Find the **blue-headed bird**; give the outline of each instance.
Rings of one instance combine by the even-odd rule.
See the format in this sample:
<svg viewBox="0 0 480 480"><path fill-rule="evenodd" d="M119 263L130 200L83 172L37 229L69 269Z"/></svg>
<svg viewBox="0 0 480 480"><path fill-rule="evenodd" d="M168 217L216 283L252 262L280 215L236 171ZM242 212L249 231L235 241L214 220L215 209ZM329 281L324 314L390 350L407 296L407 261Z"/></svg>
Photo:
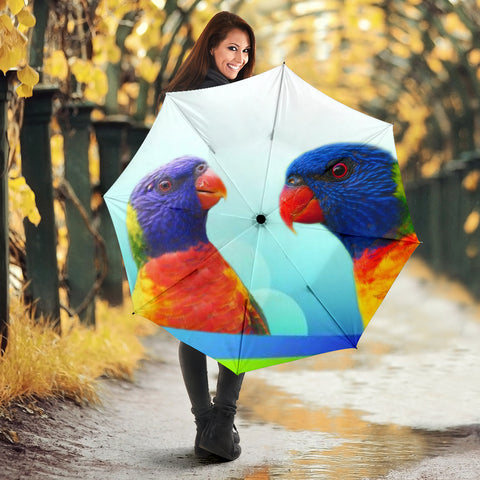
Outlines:
<svg viewBox="0 0 480 480"><path fill-rule="evenodd" d="M235 272L207 237L206 224L208 211L222 198L226 197L226 189L224 184L203 159L193 156L184 156L171 161L147 175L136 186L132 192L127 210L127 227L132 255L139 269L132 297L136 311L159 325L185 329L227 333L269 334L268 327L259 307Z"/></svg>
<svg viewBox="0 0 480 480"><path fill-rule="evenodd" d="M286 181L280 197L280 214L287 226L293 230L293 223L322 223L338 237L352 257L354 276L361 315L366 325L380 304L402 267L419 243L412 225L401 180L398 163L390 153L378 147L366 144L335 143L316 148L301 155L290 164L286 173Z"/></svg>

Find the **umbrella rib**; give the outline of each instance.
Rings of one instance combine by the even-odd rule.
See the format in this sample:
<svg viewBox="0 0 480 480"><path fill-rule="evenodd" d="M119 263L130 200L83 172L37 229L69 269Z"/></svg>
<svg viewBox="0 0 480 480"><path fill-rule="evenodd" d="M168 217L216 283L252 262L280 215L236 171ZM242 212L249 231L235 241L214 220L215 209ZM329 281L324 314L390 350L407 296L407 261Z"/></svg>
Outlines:
<svg viewBox="0 0 480 480"><path fill-rule="evenodd" d="M175 282L166 288L160 293L151 299L150 301L146 302L140 307L136 310L138 311L149 305L153 303L160 297L167 292L176 286L181 283L187 278L193 275L201 269L203 265L207 263L211 257L215 256L219 251L210 254L206 256L198 267L192 270L187 274L180 278Z"/></svg>
<svg viewBox="0 0 480 480"><path fill-rule="evenodd" d="M279 110L281 95L283 88L285 76L285 72L286 66L283 62L282 70L278 92L274 118L273 121L272 130L270 136L270 145L267 162L266 171L267 172L269 171L271 162L273 146L273 142L275 134L277 123ZM261 201L262 210L264 203L266 193L267 175L265 175L264 178Z"/></svg>
<svg viewBox="0 0 480 480"><path fill-rule="evenodd" d="M191 276L196 273L199 269L200 268L196 268L188 273L166 288L157 295L152 298L147 302L143 303L141 307L137 308L134 308L134 313L140 312L141 310L150 305L156 302L157 299L176 286L181 283L187 278ZM208 259L211 255L207 258Z"/></svg>
<svg viewBox="0 0 480 480"><path fill-rule="evenodd" d="M245 334L244 331L246 323L246 319L247 315L246 314L248 306L248 299L246 299L244 303L243 319L243 323L242 332L240 336L240 342L238 352L237 367L237 371L239 371L240 367L240 363L243 357L242 358L242 353L244 337Z"/></svg>
<svg viewBox="0 0 480 480"><path fill-rule="evenodd" d="M375 133L373 133L367 138L362 141L362 144L366 145L373 144L373 140L381 135L384 136L386 132L390 129L391 125L392 124L387 124L387 126L382 130Z"/></svg>
<svg viewBox="0 0 480 480"><path fill-rule="evenodd" d="M185 114L182 109L175 102L173 98L172 99L173 103L177 108L180 112L185 121L191 126L193 130L197 132L209 149L214 157L216 156L216 152L212 146L201 134L190 119ZM241 190L230 174L224 169L222 163L217 161L217 165L223 173L230 181L235 187L235 188L242 198L246 205L248 205L252 212L254 211L247 200L247 197L243 194ZM262 198L262 205L263 203L263 196Z"/></svg>
<svg viewBox="0 0 480 480"><path fill-rule="evenodd" d="M339 232L331 232L337 235L342 235L343 237L368 239L373 241L376 240L397 241L407 243L418 244L422 243L417 239L413 239L407 234L402 237L396 238L392 236L379 236L359 235L347 233Z"/></svg>
<svg viewBox="0 0 480 480"><path fill-rule="evenodd" d="M308 283L305 277L292 260L283 247L270 230L270 234L272 238L277 244L280 249L288 260L292 266L303 280L305 284L307 289L315 298L319 302L342 333L348 340L351 344L354 349L356 346L349 336L335 318L335 317L326 306L323 302L316 294L312 288Z"/></svg>
<svg viewBox="0 0 480 480"><path fill-rule="evenodd" d="M324 227L324 228L335 236L340 235L347 237L356 238L361 238L375 240L382 240L397 241L407 243L421 244L422 243L419 239L414 239L408 234L402 237L397 238L392 236L375 236L354 234L345 232L337 231L332 231ZM302 229L311 229L318 230L317 226L314 224L302 224ZM272 211L267 214L271 215L276 212L279 211L279 207L277 205Z"/></svg>
<svg viewBox="0 0 480 480"><path fill-rule="evenodd" d="M270 167L273 147L273 141L277 122L280 103L281 94L285 76L286 66L284 62L283 66L280 81L279 89L275 109L275 113L272 126L272 130L270 134L270 145L267 162L266 168L266 172L268 172ZM246 196L244 195L232 176L224 169L221 162L217 162L219 167L225 175L235 187L238 193L239 193L246 205L248 205L253 214L254 212L252 207L249 203ZM267 179L267 175L264 176L261 200L260 204L263 210L263 208L265 198ZM212 147L207 143L208 146L213 154L216 155L216 153ZM262 212L256 212L259 213L264 213Z"/></svg>
<svg viewBox="0 0 480 480"><path fill-rule="evenodd" d="M199 136L205 143L214 155L215 151L212 146L196 127L194 123L191 120L184 112L182 108L178 105L172 97L169 97L172 99L172 103L175 105L182 116L186 123L190 125L191 127Z"/></svg>
<svg viewBox="0 0 480 480"><path fill-rule="evenodd" d="M325 309L334 322L352 346L352 348L356 348L356 344L352 341L350 337L345 331L328 309L317 295L307 282L305 282L306 286L309 291Z"/></svg>

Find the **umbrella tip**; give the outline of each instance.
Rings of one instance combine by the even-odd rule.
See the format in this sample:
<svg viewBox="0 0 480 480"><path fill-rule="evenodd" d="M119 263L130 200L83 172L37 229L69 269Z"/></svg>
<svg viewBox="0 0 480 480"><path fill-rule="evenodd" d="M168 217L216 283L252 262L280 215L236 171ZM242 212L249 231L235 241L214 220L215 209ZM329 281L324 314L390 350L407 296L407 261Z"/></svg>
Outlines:
<svg viewBox="0 0 480 480"><path fill-rule="evenodd" d="M257 223L261 225L266 223L267 220L265 215L263 214L258 214L256 217L256 219Z"/></svg>

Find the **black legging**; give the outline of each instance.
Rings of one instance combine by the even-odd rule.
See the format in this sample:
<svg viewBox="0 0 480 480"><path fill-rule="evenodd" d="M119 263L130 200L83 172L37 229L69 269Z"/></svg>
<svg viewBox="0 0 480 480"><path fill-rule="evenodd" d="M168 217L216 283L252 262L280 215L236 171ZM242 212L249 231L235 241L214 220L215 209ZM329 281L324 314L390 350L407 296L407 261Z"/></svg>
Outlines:
<svg viewBox="0 0 480 480"><path fill-rule="evenodd" d="M192 407L192 412L196 417L200 417L208 413L211 407L211 400L208 382L207 363L206 355L192 347L180 341L179 350L179 356L180 364L184 381ZM236 403L238 399L244 376L244 372L238 375L232 372L231 370L219 363L219 371L217 385L216 395L214 399L214 403L235 413L236 409Z"/></svg>

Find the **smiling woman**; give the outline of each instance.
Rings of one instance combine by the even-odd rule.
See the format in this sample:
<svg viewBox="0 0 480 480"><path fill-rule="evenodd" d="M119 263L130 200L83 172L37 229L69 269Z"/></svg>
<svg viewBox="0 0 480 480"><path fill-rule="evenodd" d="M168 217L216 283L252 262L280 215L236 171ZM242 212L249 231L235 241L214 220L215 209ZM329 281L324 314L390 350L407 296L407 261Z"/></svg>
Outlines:
<svg viewBox="0 0 480 480"><path fill-rule="evenodd" d="M191 402L197 430L194 448L197 456L206 458L210 457L231 460L238 458L241 452L239 435L233 422L244 374L237 375L220 363L217 384L217 391L212 403L208 380L206 355L181 341L179 349L180 363L187 391ZM253 30L241 17L229 12L220 12L210 20L193 47L189 55L160 98L161 102L167 92L182 91L214 87L243 79L252 76L255 60L255 38ZM202 324L217 310L222 311L224 307L216 308L206 295L201 295L200 286L219 291L212 278L207 278L193 289L200 299L207 299L207 308L198 311L198 302L189 302L186 311L175 310L170 316L174 322L184 322L187 317L194 317L196 324ZM248 324L244 311L246 305L250 305L249 296L243 284L236 293L234 303L242 310L241 321ZM235 328L234 314L228 313L225 317L228 325L227 329ZM217 275L216 281L223 287L230 284L231 279L226 281ZM262 329L252 329L252 333L259 333ZM213 325L213 329L219 329L220 325ZM203 192L200 197L206 196ZM264 334L269 332L263 329ZM240 294L240 290L246 294Z"/></svg>
<svg viewBox="0 0 480 480"><path fill-rule="evenodd" d="M252 76L255 63L255 35L250 25L237 15L229 12L220 12L210 20L194 45L189 55L176 74L162 93L160 100L162 101L167 92L191 90L201 88L205 88L240 80Z"/></svg>
<svg viewBox="0 0 480 480"><path fill-rule="evenodd" d="M241 70L249 60L250 46L250 41L248 35L243 31L239 29L234 29L228 33L225 39L221 42L216 47L212 48L210 52L214 59L216 68L221 73L230 80L235 80Z"/></svg>

